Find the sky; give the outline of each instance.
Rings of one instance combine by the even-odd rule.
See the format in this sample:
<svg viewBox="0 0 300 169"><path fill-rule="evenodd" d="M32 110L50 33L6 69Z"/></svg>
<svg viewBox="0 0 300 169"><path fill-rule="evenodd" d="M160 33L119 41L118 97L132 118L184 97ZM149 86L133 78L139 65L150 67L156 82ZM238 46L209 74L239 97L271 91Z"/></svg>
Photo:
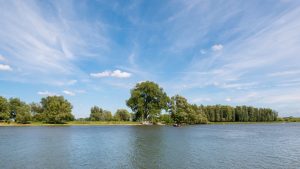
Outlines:
<svg viewBox="0 0 300 169"><path fill-rule="evenodd" d="M125 102L130 96L130 91L137 83L148 80L158 83L166 92L170 96L178 94L187 98L190 103L207 105L222 104L235 106L240 105L246 105L260 107L269 107L279 112L279 116L300 116L300 1L290 0L253 0L249 1L239 0L190 0L186 1L178 0L131 0L107 1L101 0L77 1L66 0L62 1L50 0L37 1L29 0L0 0L0 95L7 98L17 97L29 103L34 102L39 102L41 98L54 95L62 95L72 103L75 117L88 117L92 106L96 105L113 112L120 108L127 108Z"/></svg>

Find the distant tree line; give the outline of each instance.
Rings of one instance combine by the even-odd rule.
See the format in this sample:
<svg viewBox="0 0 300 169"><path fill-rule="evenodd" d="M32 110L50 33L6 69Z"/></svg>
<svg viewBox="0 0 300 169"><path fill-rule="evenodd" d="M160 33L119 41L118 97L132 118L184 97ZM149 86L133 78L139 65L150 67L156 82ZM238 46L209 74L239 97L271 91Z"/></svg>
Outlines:
<svg viewBox="0 0 300 169"><path fill-rule="evenodd" d="M73 107L71 103L62 96L50 96L41 99L40 103L32 103L28 104L18 98L13 98L7 99L1 96L0 97L0 121L5 122L9 122L14 121L18 123L26 124L32 122L41 122L53 124L60 124L75 120L74 116L72 113L72 109ZM95 106L91 108L90 117L83 119L89 121L131 121L134 115L129 113L126 109L118 109L113 117L111 112L98 107L99 106Z"/></svg>
<svg viewBox="0 0 300 169"><path fill-rule="evenodd" d="M104 110L101 108L97 106L95 106L91 108L90 113L90 117L85 120L96 121L130 121L132 116L126 109L118 109L113 117L112 113L110 111Z"/></svg>
<svg viewBox="0 0 300 169"><path fill-rule="evenodd" d="M257 108L250 106L237 106L235 107L224 105L204 106L200 105L202 106L199 106L199 109L204 112L209 121L214 122L259 122L276 121L278 116L278 113L273 110L269 108Z"/></svg>
<svg viewBox="0 0 300 169"><path fill-rule="evenodd" d="M182 96L176 95L170 98L166 94L163 89L159 87L156 83L148 81L139 83L131 90L131 96L126 102L135 114L135 120L140 121L148 120L154 123L158 121L163 121L169 123L175 123L179 124L183 123L190 124L201 124L211 122L258 122L277 121L278 113L271 109L267 108L257 108L249 106L238 106L234 107L230 106L222 105L207 106L191 104ZM165 111L165 113L161 115L161 111Z"/></svg>
<svg viewBox="0 0 300 169"><path fill-rule="evenodd" d="M7 99L0 96L0 121L8 122L13 121L24 124L29 123L32 121L38 121L48 123L63 123L74 120L74 117L71 112L72 110L72 106L70 102L69 102L61 96L50 96L41 99L40 103L35 103L27 104L23 101L18 98L13 98Z"/></svg>
<svg viewBox="0 0 300 169"><path fill-rule="evenodd" d="M225 105L219 105L207 106L192 104L188 103L187 99L180 95L176 95L170 98L159 85L153 82L147 81L145 82L137 83L135 87L130 91L130 98L126 100L126 104L134 113L130 113L125 109L118 109L114 114L97 106L93 106L90 110L90 117L79 120L94 121L149 121L153 123L159 122L180 124L184 123L189 124L204 124L210 122L261 122L276 121L278 117L278 113L271 109L267 108L257 108L249 106L238 106L234 107ZM27 104L18 98L13 98L7 99L0 96L0 121L15 121L19 123L27 123L34 121L49 123L65 123L75 119L72 113L72 104L62 96L49 96L41 99L40 103L33 103Z"/></svg>

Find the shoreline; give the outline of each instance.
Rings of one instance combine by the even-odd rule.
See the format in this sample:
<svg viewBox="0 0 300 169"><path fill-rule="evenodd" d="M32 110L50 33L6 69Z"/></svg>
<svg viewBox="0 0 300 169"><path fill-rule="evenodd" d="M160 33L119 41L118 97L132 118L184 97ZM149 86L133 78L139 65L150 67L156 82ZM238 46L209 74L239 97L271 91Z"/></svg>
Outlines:
<svg viewBox="0 0 300 169"><path fill-rule="evenodd" d="M120 121L122 122L111 121L113 122L107 121L91 121L86 122L78 121L74 121L64 124L48 124L40 122L35 122L28 124L21 124L13 122L10 123L0 122L0 127L31 127L54 126L147 126L149 125L144 125L139 122L128 122ZM300 123L298 122L291 122L279 121L275 121L273 122L210 122L206 124L194 124L197 125L224 125L243 124L278 124L283 123L281 124L288 123ZM172 124L165 124L165 126L172 126ZM157 126L159 125L155 125L153 126Z"/></svg>
<svg viewBox="0 0 300 169"><path fill-rule="evenodd" d="M12 122L10 123L0 122L0 127L33 127L38 126L36 127L43 126L132 126L143 125L138 122L117 122L115 121L111 122L107 121L101 122L85 122L77 121L74 121L63 124L50 124L39 122L35 122L27 124L23 124Z"/></svg>

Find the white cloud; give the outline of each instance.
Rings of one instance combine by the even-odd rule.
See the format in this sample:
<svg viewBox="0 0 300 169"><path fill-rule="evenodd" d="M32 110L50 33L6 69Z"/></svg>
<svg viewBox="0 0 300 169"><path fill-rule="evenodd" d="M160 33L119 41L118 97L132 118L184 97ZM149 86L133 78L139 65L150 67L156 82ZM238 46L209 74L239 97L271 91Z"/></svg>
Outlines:
<svg viewBox="0 0 300 169"><path fill-rule="evenodd" d="M40 91L36 94L46 96L55 96L58 94L47 91Z"/></svg>
<svg viewBox="0 0 300 169"><path fill-rule="evenodd" d="M112 77L121 78L127 78L131 76L131 74L127 72L123 72L119 70L116 70L112 72L111 75Z"/></svg>
<svg viewBox="0 0 300 169"><path fill-rule="evenodd" d="M285 71L277 72L269 74L269 76L273 77L278 76L284 76L295 75L300 74L300 70L287 70L289 71Z"/></svg>
<svg viewBox="0 0 300 169"><path fill-rule="evenodd" d="M0 61L4 61L5 59L5 57L4 56L0 54Z"/></svg>
<svg viewBox="0 0 300 169"><path fill-rule="evenodd" d="M129 78L131 75L132 74L127 72L123 72L120 70L116 70L112 71L107 71L96 73L91 73L90 76L97 78L109 77L122 78Z"/></svg>
<svg viewBox="0 0 300 169"><path fill-rule="evenodd" d="M1 64L0 65L0 71L12 71L12 69L9 65Z"/></svg>
<svg viewBox="0 0 300 169"><path fill-rule="evenodd" d="M69 80L65 81L67 80L64 80L60 81L55 81L50 84L52 84L56 86L70 86L75 84L79 81L75 80Z"/></svg>
<svg viewBox="0 0 300 169"><path fill-rule="evenodd" d="M7 54L12 65L17 65L22 72L16 73L14 77L10 77L10 79L17 78L24 81L34 81L38 83L46 83L66 79L69 75L86 76L85 72L76 64L79 59L96 57L93 51L97 50L98 56L109 50L109 41L106 35L105 30L100 18L93 22L75 19L79 13L75 11L75 2L69 1L63 3L51 2L51 8L43 9L46 7L35 1L9 1L5 2L1 1L0 6L1 15L0 16L0 50ZM84 10L82 7L76 10ZM32 29L34 27L39 29Z"/></svg>
<svg viewBox="0 0 300 169"><path fill-rule="evenodd" d="M229 102L233 99L230 98L226 98L225 101Z"/></svg>
<svg viewBox="0 0 300 169"><path fill-rule="evenodd" d="M65 90L64 89L63 93L70 96L75 96L75 93L71 91Z"/></svg>
<svg viewBox="0 0 300 169"><path fill-rule="evenodd" d="M109 77L111 73L110 71L103 71L105 72L96 73L92 73L89 75L96 78Z"/></svg>
<svg viewBox="0 0 300 169"><path fill-rule="evenodd" d="M216 44L214 45L210 48L214 51L219 51L223 49L223 45L221 44Z"/></svg>

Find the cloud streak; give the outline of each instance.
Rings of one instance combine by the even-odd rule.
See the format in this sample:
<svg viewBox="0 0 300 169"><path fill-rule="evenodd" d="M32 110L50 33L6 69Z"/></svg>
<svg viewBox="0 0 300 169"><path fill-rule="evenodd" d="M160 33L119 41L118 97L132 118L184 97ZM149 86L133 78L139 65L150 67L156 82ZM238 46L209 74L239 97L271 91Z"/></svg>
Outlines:
<svg viewBox="0 0 300 169"><path fill-rule="evenodd" d="M18 0L14 1L0 1L0 8L1 12L0 19L0 51L4 51L7 55L6 60L10 62L12 66L23 72L15 75L22 79L30 79L34 77L35 81L43 82L60 78L65 78L69 76L73 76L84 75L84 73L75 63L82 59L91 57L91 51L97 49L104 51L108 49L108 41L101 26L101 22L89 23L82 21L74 22L73 18L77 15L74 8L73 1L68 1L64 3L59 3L52 1L48 4L36 1L23 1ZM47 13L43 12L45 5L49 5L51 11Z"/></svg>
<svg viewBox="0 0 300 169"><path fill-rule="evenodd" d="M120 71L122 70L115 70L113 71L107 71L96 73L91 73L90 76L96 78L112 77L117 78L127 78L131 77L131 73Z"/></svg>
<svg viewBox="0 0 300 169"><path fill-rule="evenodd" d="M71 91L67 90L64 90L63 93L70 96L75 96L75 93Z"/></svg>
<svg viewBox="0 0 300 169"><path fill-rule="evenodd" d="M39 95L46 96L58 96L58 94L47 91L40 91L36 93Z"/></svg>

